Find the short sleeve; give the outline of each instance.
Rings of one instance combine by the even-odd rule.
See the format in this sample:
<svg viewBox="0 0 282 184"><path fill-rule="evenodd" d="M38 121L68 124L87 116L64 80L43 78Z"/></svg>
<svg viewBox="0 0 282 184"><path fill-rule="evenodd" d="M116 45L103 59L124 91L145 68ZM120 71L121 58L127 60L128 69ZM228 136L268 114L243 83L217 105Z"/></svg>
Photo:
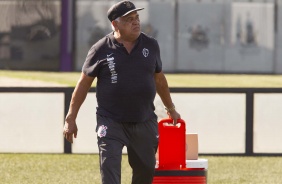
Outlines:
<svg viewBox="0 0 282 184"><path fill-rule="evenodd" d="M99 63L98 54L95 48L95 46L92 46L87 55L86 59L82 68L82 71L85 75L93 77L96 77L98 73L99 69Z"/></svg>
<svg viewBox="0 0 282 184"><path fill-rule="evenodd" d="M160 54L160 50L158 42L156 40L156 48L157 46L156 53L156 67L155 71L156 73L160 73L162 70L162 63Z"/></svg>

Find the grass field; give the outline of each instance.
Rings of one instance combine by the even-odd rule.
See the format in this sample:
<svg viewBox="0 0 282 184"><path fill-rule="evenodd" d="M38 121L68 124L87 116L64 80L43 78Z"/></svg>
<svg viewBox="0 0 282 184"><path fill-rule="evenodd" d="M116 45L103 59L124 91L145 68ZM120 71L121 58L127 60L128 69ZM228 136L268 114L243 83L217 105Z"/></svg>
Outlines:
<svg viewBox="0 0 282 184"><path fill-rule="evenodd" d="M263 87L261 88L270 87L282 87L282 75L247 75L243 74L239 75L231 74L166 74L167 79L170 87ZM81 72L46 72L24 71L16 71L0 70L0 77L7 77L24 79L31 80L38 80L57 83L62 84L73 87L77 82ZM95 81L92 85L95 86Z"/></svg>
<svg viewBox="0 0 282 184"><path fill-rule="evenodd" d="M57 154L0 154L0 184L89 184L100 184L100 179L98 157L97 155ZM205 158L209 160L208 177L208 184L278 184L282 183L282 157L250 157L204 156L200 158ZM219 75L213 74L166 74L167 79L170 87L262 87L271 87L278 88L282 87L282 75L231 75L223 74ZM80 75L80 72L48 72L14 71L0 70L0 77L8 77L29 80L37 80L57 83L69 86L74 87ZM122 166L122 184L129 184L131 177L131 170L127 162L127 155L124 155Z"/></svg>
<svg viewBox="0 0 282 184"><path fill-rule="evenodd" d="M92 155L46 154L0 154L0 183L7 184L100 184L100 176L99 171L98 156L94 154ZM200 158L205 158L209 160L208 177L208 184L280 184L282 180L282 157L245 157L205 156ZM127 163L127 155L124 155L122 165L122 184L130 184L131 174L131 170Z"/></svg>

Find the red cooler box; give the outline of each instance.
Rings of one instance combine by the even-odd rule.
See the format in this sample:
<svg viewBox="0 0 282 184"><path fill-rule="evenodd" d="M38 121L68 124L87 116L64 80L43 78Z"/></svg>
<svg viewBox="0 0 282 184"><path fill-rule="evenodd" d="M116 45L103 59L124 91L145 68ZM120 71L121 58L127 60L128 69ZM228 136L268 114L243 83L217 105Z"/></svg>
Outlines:
<svg viewBox="0 0 282 184"><path fill-rule="evenodd" d="M186 160L186 168L183 168L179 170L167 170L159 169L158 163L157 161L156 166L155 175L153 180L153 184L203 184L207 184L208 159L199 159L197 160Z"/></svg>
<svg viewBox="0 0 282 184"><path fill-rule="evenodd" d="M159 160L156 164L155 176L154 177L153 184L176 184L180 183L191 184L207 184L207 160L194 160L192 161L186 160L186 144L185 140L186 134L186 128L185 121L180 118L175 126L172 119L164 119L159 122Z"/></svg>

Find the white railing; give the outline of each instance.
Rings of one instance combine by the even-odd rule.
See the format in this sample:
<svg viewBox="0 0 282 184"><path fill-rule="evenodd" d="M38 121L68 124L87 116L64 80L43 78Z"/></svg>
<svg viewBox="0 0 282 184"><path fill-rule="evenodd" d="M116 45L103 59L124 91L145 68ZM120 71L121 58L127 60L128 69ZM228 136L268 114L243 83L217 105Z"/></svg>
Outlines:
<svg viewBox="0 0 282 184"><path fill-rule="evenodd" d="M186 133L198 133L199 139L199 154L266 155L282 155L281 133L282 125L281 121L282 117L282 88L171 88L172 97L177 109L186 123ZM91 89L84 103L81 108L77 119L78 129L78 137L72 146L64 140L62 133L64 118L68 108L73 88L2 88L0 90L0 152L5 153L92 153L98 153L96 134L96 103L95 88ZM156 113L160 119L167 117L160 99L157 95L155 101Z"/></svg>

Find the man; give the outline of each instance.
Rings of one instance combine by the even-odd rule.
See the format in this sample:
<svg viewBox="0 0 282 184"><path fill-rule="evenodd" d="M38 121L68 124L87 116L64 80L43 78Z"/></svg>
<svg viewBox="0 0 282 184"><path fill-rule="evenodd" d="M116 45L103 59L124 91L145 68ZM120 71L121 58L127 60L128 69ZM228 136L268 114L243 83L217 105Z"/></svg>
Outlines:
<svg viewBox="0 0 282 184"><path fill-rule="evenodd" d="M155 155L158 145L158 124L153 102L157 91L163 102L166 108L168 115L176 122L180 117L179 113L176 111L171 99L167 82L161 67L160 51L157 41L141 32L138 11L144 8L136 8L132 2L128 1L122 1L112 6L108 11L108 17L113 28L113 32L107 35L92 46L83 65L81 77L73 93L68 114L65 121L64 132L65 138L72 143L77 134L76 118L80 107L81 106L94 79L97 77L97 91L96 93L98 105L97 110L97 130L101 176L103 184L117 184L121 182L121 168L122 150L125 145L127 147L128 159L129 163L133 170L132 184L151 184L153 179L155 164Z"/></svg>

